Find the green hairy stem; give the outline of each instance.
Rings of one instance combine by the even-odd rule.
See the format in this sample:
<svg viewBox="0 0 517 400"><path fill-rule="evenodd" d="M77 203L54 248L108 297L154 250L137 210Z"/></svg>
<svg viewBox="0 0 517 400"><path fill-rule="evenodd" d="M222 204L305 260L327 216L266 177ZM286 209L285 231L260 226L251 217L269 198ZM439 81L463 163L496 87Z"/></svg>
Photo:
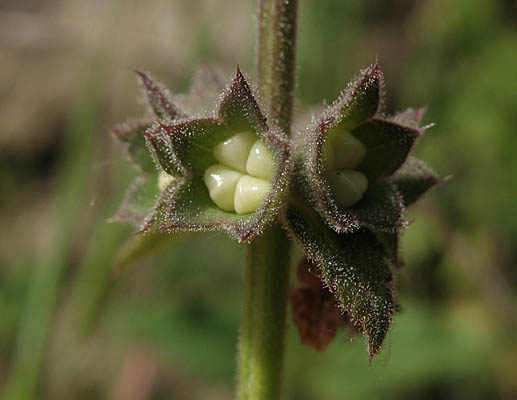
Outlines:
<svg viewBox="0 0 517 400"><path fill-rule="evenodd" d="M286 311L289 275L288 267L289 263L289 243L278 223L264 234L256 238L248 250L244 281L241 337L239 347L240 352L239 363L239 400L247 400L278 399L280 395L282 366L283 362Z"/></svg>
<svg viewBox="0 0 517 400"><path fill-rule="evenodd" d="M249 244L244 279L241 335L239 347L238 399L243 400L275 400L280 398L282 376L289 275L289 258L290 244L278 223ZM278 127L290 134L295 78L295 45L297 0L262 0L260 4L259 25L258 71L259 89L264 100L267 114Z"/></svg>
<svg viewBox="0 0 517 400"><path fill-rule="evenodd" d="M258 82L261 95L265 102L267 115L271 118L273 123L281 128L284 132L289 133L291 124L295 82L295 54L297 11L297 0L261 0L260 4L259 25L258 70Z"/></svg>

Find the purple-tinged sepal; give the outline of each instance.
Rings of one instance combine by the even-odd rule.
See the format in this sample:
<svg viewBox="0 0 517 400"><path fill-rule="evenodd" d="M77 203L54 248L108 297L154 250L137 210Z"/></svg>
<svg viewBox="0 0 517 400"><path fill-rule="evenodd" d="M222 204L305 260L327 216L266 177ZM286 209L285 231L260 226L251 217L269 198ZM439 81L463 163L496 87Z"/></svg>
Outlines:
<svg viewBox="0 0 517 400"><path fill-rule="evenodd" d="M224 90L227 82L227 76L217 68L208 64L206 64L199 67L193 76L190 90L185 94L176 95L174 99L176 103L181 105L181 110L191 117L193 117L205 114L207 110L211 110L217 102L219 97Z"/></svg>
<svg viewBox="0 0 517 400"><path fill-rule="evenodd" d="M129 158L142 174L132 184L119 210L112 220L129 222L141 227L150 210L152 210L161 191L161 187L167 179L167 175L156 163L153 159L153 154L149 151L146 140L146 133L156 120L165 120L170 122L185 117L175 104L171 94L163 84L156 82L146 73L135 71L148 108L148 116L141 120L132 120L115 126L112 130L113 135L124 144Z"/></svg>
<svg viewBox="0 0 517 400"><path fill-rule="evenodd" d="M146 147L145 132L152 126L152 119L145 119L147 120L132 121L128 121L120 124L112 128L112 132L116 138L124 144L126 152L130 160L139 170L145 174L153 174L157 171L150 152Z"/></svg>
<svg viewBox="0 0 517 400"><path fill-rule="evenodd" d="M142 229L143 232L163 232L224 230L240 242L247 242L260 233L273 221L285 202L288 183L290 146L286 134L273 127L269 127L251 89L242 73L239 70L223 94L216 112L213 116L196 119L185 119L171 124L157 122L146 132L146 139L158 165L174 178L164 191Z"/></svg>
<svg viewBox="0 0 517 400"><path fill-rule="evenodd" d="M405 110L394 115L391 119L394 122L399 124L403 126L409 127L423 132L426 127L421 127L421 122L427 108L423 107L418 109L409 108Z"/></svg>
<svg viewBox="0 0 517 400"><path fill-rule="evenodd" d="M329 226L337 232L350 233L366 227L374 231L394 232L404 224L402 215L404 208L402 198L396 187L386 180L404 163L415 141L420 133L418 129L397 123L387 118L382 113L384 88L383 77L380 67L376 64L361 73L348 87L342 95L318 117L314 118L307 130L298 138L297 147L297 172L303 185L307 185L309 192L309 200Z"/></svg>
<svg viewBox="0 0 517 400"><path fill-rule="evenodd" d="M150 114L154 115L157 119L166 120L173 120L185 117L183 113L175 104L173 97L168 89L161 83L155 81L149 74L138 71L134 71L137 73L142 92L147 102Z"/></svg>
<svg viewBox="0 0 517 400"><path fill-rule="evenodd" d="M405 207L408 207L420 199L427 192L439 184L444 182L444 180L438 177L436 173L422 161L414 157L410 156L401 168L396 171L389 179L389 182L396 187L402 198Z"/></svg>
<svg viewBox="0 0 517 400"><path fill-rule="evenodd" d="M408 207L415 203L426 193L445 180L438 177L435 172L422 161L414 157L410 156L403 165L388 180L391 184L395 186L402 200L404 207ZM399 268L404 265L399 253L400 237L407 226L407 223L399 229L393 232L387 232L377 231L375 234L379 241L384 247L388 258L394 267Z"/></svg>
<svg viewBox="0 0 517 400"><path fill-rule="evenodd" d="M415 142L425 129L420 124L424 110L409 110L388 118L382 111L384 88L382 74L377 64L363 71L348 87L338 100L311 121L308 127L295 138L295 164L288 205L282 214L283 225L287 232L301 244L307 257L319 267L321 278L337 299L342 310L366 337L370 358L377 354L390 327L393 314L397 309L393 288L392 267L402 267L399 251L400 232L409 225L403 217L404 210L439 181L435 174L421 162L408 156Z"/></svg>

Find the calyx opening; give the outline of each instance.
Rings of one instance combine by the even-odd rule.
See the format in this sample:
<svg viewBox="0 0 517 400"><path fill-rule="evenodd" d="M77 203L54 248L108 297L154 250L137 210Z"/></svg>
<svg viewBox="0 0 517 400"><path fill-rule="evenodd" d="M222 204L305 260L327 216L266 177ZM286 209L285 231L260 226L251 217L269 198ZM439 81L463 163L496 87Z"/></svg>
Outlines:
<svg viewBox="0 0 517 400"><path fill-rule="evenodd" d="M342 209L348 208L358 202L363 197L368 185L368 181L365 175L355 169L363 160L366 154L366 146L350 133L350 132L344 131L329 131L327 141L324 150L324 160L326 172L326 176L336 205Z"/></svg>

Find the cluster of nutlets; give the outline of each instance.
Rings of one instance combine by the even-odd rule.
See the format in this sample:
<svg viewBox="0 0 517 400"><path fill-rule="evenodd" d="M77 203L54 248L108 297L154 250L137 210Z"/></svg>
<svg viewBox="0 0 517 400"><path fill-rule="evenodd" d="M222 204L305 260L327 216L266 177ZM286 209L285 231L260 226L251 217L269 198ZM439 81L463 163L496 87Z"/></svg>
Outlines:
<svg viewBox="0 0 517 400"><path fill-rule="evenodd" d="M207 67L199 72L189 94L173 97L166 88L143 73L138 73L143 92L149 104L149 117L140 121L132 121L118 126L113 132L126 144L130 157L140 167L142 174L131 188L118 214L117 219L136 223L142 233L224 230L240 242L250 242L274 223L280 222L287 234L301 245L324 285L335 297L339 306L358 330L366 336L370 357L377 353L389 328L392 316L397 307L392 284L392 269L401 265L398 253L399 235L406 225L404 210L440 180L426 165L409 154L416 140L425 130L419 126L423 111L411 109L391 117L385 115L383 109L383 76L377 64L363 70L334 103L315 116L307 127L297 132L284 132L263 112L254 90L239 70L225 87L218 73ZM214 113L207 115L201 112L218 98Z"/></svg>

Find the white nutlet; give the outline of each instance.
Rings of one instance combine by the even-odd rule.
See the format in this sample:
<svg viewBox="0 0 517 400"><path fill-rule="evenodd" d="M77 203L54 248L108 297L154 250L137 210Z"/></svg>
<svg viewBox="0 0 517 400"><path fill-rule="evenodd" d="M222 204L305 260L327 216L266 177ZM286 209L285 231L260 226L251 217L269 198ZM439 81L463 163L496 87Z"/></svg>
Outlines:
<svg viewBox="0 0 517 400"><path fill-rule="evenodd" d="M266 180L270 181L272 176L273 170L273 158L271 153L264 143L264 142L260 140L256 140L251 149L247 160L246 167L246 171L251 175Z"/></svg>
<svg viewBox="0 0 517 400"><path fill-rule="evenodd" d="M204 175L204 182L208 189L210 197L215 204L224 211L235 212L234 203L234 198L236 191L236 187L239 180L243 175L236 171L219 164L215 164L207 168Z"/></svg>
<svg viewBox="0 0 517 400"><path fill-rule="evenodd" d="M242 172L246 171L246 165L250 150L257 139L255 134L248 132L243 132L235 135L216 145L213 150L214 157L219 163Z"/></svg>
<svg viewBox="0 0 517 400"><path fill-rule="evenodd" d="M327 167L329 171L334 170L352 169L359 165L364 159L366 152L366 148L364 144L347 131L343 131L341 132L332 132L327 140Z"/></svg>
<svg viewBox="0 0 517 400"><path fill-rule="evenodd" d="M158 189L162 192L166 189L171 182L175 179L174 176L173 176L162 170L162 171L159 172L157 181Z"/></svg>
<svg viewBox="0 0 517 400"><path fill-rule="evenodd" d="M239 180L236 188L234 200L235 212L239 214L246 214L255 212L271 190L271 186L270 183L264 180L247 175L243 175Z"/></svg>
<svg viewBox="0 0 517 400"><path fill-rule="evenodd" d="M329 184L336 204L339 208L345 209L357 203L363 196L367 188L368 184L366 176L360 172L348 169L347 170L335 171L331 171L328 175Z"/></svg>

